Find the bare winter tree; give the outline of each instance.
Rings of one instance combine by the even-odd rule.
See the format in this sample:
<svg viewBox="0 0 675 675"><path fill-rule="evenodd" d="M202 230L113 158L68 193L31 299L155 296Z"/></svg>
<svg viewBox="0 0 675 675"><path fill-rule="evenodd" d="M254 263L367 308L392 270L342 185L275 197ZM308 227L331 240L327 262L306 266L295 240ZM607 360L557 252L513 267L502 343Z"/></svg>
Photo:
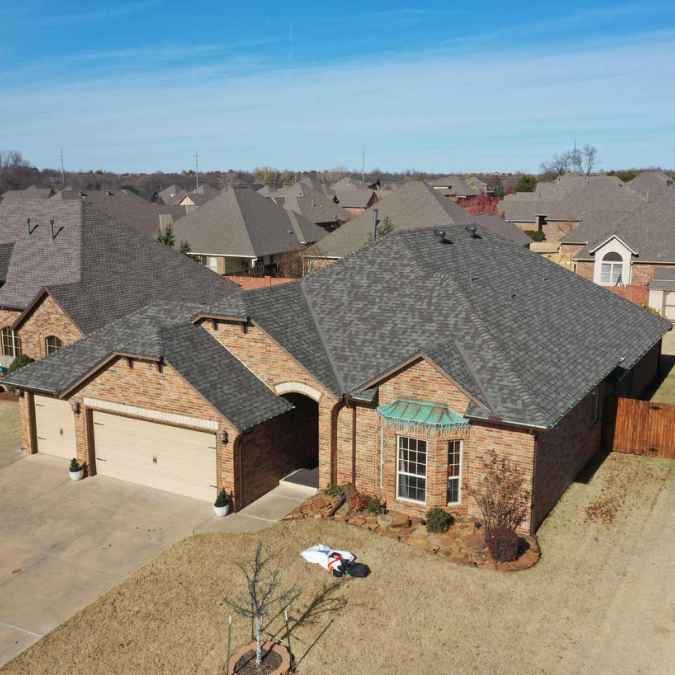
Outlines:
<svg viewBox="0 0 675 675"><path fill-rule="evenodd" d="M255 557L252 563L238 565L246 580L247 588L247 595L242 600L232 600L225 597L225 603L241 616L251 619L254 624L256 647L256 665L260 667L263 657L262 651L263 641L262 631L264 619L275 605L280 605L284 610L300 595L296 588L281 591L281 575L280 570L270 568L271 556L263 551L262 544L258 543L256 547Z"/></svg>
<svg viewBox="0 0 675 675"><path fill-rule="evenodd" d="M597 156L598 152L596 146L584 145L580 152L582 157L583 170L586 176L590 176L596 167L597 163Z"/></svg>

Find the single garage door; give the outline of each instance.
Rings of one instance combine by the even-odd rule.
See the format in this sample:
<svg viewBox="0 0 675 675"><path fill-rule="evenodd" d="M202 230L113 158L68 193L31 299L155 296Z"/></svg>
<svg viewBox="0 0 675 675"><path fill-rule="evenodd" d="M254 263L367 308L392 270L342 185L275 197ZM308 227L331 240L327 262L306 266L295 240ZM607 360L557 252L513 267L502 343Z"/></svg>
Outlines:
<svg viewBox="0 0 675 675"><path fill-rule="evenodd" d="M214 501L216 494L216 454L214 433L198 431L107 413L94 411L93 420L95 455L97 473L127 481L202 500Z"/></svg>
<svg viewBox="0 0 675 675"><path fill-rule="evenodd" d="M70 459L76 456L76 449L74 415L68 402L62 400L35 395L34 399L36 427L37 445L38 452L63 458Z"/></svg>
<svg viewBox="0 0 675 675"><path fill-rule="evenodd" d="M670 292L665 291L664 294L664 314L666 318L672 321L675 321L675 292L672 291Z"/></svg>

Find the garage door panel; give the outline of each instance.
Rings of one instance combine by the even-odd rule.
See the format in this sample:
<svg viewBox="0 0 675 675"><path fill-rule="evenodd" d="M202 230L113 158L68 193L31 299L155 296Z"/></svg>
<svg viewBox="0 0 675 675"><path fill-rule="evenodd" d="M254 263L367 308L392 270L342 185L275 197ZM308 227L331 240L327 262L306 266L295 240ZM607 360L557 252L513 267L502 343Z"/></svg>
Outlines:
<svg viewBox="0 0 675 675"><path fill-rule="evenodd" d="M37 395L34 397L37 447L39 453L51 455L66 459L70 459L76 456L76 445L74 415L67 401Z"/></svg>
<svg viewBox="0 0 675 675"><path fill-rule="evenodd" d="M108 413L94 412L93 416L97 470L100 474L203 500L214 500L216 493L216 460L215 437L213 433L192 430Z"/></svg>
<svg viewBox="0 0 675 675"><path fill-rule="evenodd" d="M675 292L666 292L664 299L664 311L665 317L671 320L675 320Z"/></svg>

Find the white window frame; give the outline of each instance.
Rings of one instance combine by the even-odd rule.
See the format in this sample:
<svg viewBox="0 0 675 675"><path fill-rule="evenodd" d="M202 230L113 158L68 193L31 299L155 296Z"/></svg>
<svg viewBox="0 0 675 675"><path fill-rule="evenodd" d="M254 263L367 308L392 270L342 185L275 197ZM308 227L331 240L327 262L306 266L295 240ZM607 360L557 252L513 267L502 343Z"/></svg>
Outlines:
<svg viewBox="0 0 675 675"><path fill-rule="evenodd" d="M464 447L464 443L463 439L449 439L447 448L448 456L448 461L450 454L450 445L457 443L459 444L459 458L458 463L459 467L459 471L457 475L452 477L448 476L447 479L448 485L451 479L456 480L458 485L457 490L457 501L447 502L447 506L456 506L461 504L462 496L463 461ZM448 470L449 468L449 460L448 462ZM446 497L447 495L447 488L446 490Z"/></svg>
<svg viewBox="0 0 675 675"><path fill-rule="evenodd" d="M45 348L45 354L47 357L55 353L60 350L63 346L63 342L58 336L54 335L50 335L45 338L44 342ZM53 339L54 340L58 340L59 344L58 346L54 346L50 345L49 341Z"/></svg>
<svg viewBox="0 0 675 675"><path fill-rule="evenodd" d="M428 483L428 443L426 439L420 439L412 436L396 435L396 496L397 500L416 504L426 504L428 491L427 487ZM425 450L424 451L425 456L424 471L424 475L417 474L406 472L400 470L400 452L401 448L400 443L401 439L413 440L416 443L424 443ZM424 479L424 499L423 501L401 496L399 489L400 485L399 478L401 475Z"/></svg>
<svg viewBox="0 0 675 675"><path fill-rule="evenodd" d="M0 354L7 356L16 358L22 355L22 349L21 340L16 331L7 326L0 329ZM6 344L8 344L9 348L6 348ZM6 336L10 336L7 339Z"/></svg>
<svg viewBox="0 0 675 675"><path fill-rule="evenodd" d="M602 285L615 286L620 282L625 283L625 280L623 279L624 263L623 257L616 251L610 251L603 256L600 263L600 282ZM609 256L618 256L619 260L614 259L610 260L605 259Z"/></svg>

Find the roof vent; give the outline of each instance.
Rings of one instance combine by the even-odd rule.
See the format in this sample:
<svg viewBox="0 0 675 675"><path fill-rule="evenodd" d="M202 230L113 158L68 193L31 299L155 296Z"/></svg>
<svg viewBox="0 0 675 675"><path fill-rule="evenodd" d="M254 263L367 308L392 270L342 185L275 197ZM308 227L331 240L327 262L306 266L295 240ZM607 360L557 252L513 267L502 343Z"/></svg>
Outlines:
<svg viewBox="0 0 675 675"><path fill-rule="evenodd" d="M27 231L29 238L35 230L39 227L39 223L31 227L31 219L29 216L27 219Z"/></svg>
<svg viewBox="0 0 675 675"><path fill-rule="evenodd" d="M471 238L476 239L482 239L482 237L478 230L478 226L475 224L470 224L465 227L465 229L471 236Z"/></svg>
<svg viewBox="0 0 675 675"><path fill-rule="evenodd" d="M440 242L447 244L454 243L447 237L445 229L440 228L433 228L434 235L438 238Z"/></svg>
<svg viewBox="0 0 675 675"><path fill-rule="evenodd" d="M52 241L56 239L56 238L64 228L65 227L61 226L57 229L55 229L55 220L56 219L52 218L50 219L51 235Z"/></svg>
<svg viewBox="0 0 675 675"><path fill-rule="evenodd" d="M107 192L108 196L112 196L110 197L114 196L114 192L110 191Z"/></svg>

